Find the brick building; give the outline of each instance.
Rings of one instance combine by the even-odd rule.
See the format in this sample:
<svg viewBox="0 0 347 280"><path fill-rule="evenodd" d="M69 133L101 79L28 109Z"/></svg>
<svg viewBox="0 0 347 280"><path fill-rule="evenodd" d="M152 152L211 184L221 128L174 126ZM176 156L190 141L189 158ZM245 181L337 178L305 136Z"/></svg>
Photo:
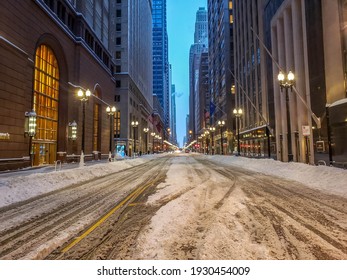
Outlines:
<svg viewBox="0 0 347 280"><path fill-rule="evenodd" d="M59 159L68 160L80 154L82 142L83 112L81 102L76 94L78 89L89 89L92 94L85 106L85 159L108 157L110 138L110 123L105 107L114 105L116 82L113 76L113 67L112 56L108 49L109 40L106 32L96 30L82 13L77 12L76 1L30 0L16 1L3 0L0 12L0 164L0 171L32 165L52 164ZM36 135L31 138L25 132L26 113L33 110L36 112ZM101 7L95 4L93 17L97 18L99 9L103 17L108 17L106 1L97 1ZM77 140L71 140L68 134L69 126L74 120L77 124ZM101 20L100 29L105 28L107 20Z"/></svg>

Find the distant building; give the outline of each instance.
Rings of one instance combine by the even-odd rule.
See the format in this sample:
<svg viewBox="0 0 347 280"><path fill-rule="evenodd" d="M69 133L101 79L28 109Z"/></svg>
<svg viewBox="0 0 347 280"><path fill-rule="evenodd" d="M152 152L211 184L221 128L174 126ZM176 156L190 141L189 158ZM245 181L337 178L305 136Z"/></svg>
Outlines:
<svg viewBox="0 0 347 280"><path fill-rule="evenodd" d="M171 139L173 143L177 145L177 134L176 115L176 91L175 86L173 83L171 86L171 122L170 126L171 130Z"/></svg>
<svg viewBox="0 0 347 280"><path fill-rule="evenodd" d="M192 132L191 139L195 139L200 129L198 126L200 120L198 115L199 107L198 109L199 101L199 80L200 57L202 52L207 50L208 46L208 35L207 12L204 7L200 7L196 13L195 29L194 36L194 43L195 44L191 45L189 59L189 83L190 87L189 100L189 114L190 118L189 123L189 128Z"/></svg>

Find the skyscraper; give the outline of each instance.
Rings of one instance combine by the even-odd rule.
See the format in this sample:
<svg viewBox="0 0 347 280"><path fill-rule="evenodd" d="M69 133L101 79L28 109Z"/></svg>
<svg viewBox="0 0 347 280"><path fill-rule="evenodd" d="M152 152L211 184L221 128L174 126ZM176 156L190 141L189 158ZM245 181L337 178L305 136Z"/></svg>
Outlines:
<svg viewBox="0 0 347 280"><path fill-rule="evenodd" d="M153 37L153 95L156 95L163 110L163 115L159 117L162 119L164 127L164 132L170 125L170 98L169 94L170 90L169 79L168 47L167 23L166 16L166 0L152 0L152 15ZM162 110L156 110L158 112Z"/></svg>
<svg viewBox="0 0 347 280"><path fill-rule="evenodd" d="M235 119L238 123L239 127L241 146L241 154L245 155L261 157L268 157L269 155L273 139L268 137L270 130L273 131L274 125L274 118L270 118L274 113L273 103L269 97L265 82L265 55L267 55L262 45L258 38L263 38L263 29L264 1L260 0L233 0L234 29L234 49L235 65L230 74L235 77L235 81L236 101L235 108L242 109L243 113L240 119Z"/></svg>
<svg viewBox="0 0 347 280"><path fill-rule="evenodd" d="M176 118L176 91L175 86L173 83L171 86L171 118L170 122L171 122L170 126L171 130L171 141L174 143L172 144L177 144L177 137Z"/></svg>
<svg viewBox="0 0 347 280"><path fill-rule="evenodd" d="M198 110L199 98L199 75L200 61L201 53L208 48L208 37L207 12L204 7L200 7L196 13L196 17L194 37L194 44L191 45L189 57L189 83L190 87L189 100L189 127L188 131L192 130L192 139L195 139L196 134L198 134L200 129L199 122L200 121L199 116Z"/></svg>
<svg viewBox="0 0 347 280"><path fill-rule="evenodd" d="M118 117L115 123L115 135L117 149L126 149L129 155L133 153L136 146L136 152L142 152L146 151L145 142L146 133L143 130L151 125L150 119L153 110L152 79L152 46L150 42L152 41L152 23L151 0L123 0L121 1L111 1L111 15L114 20L114 26L111 31L112 52L114 56L115 64L116 93L114 97L118 110ZM131 125L132 121L138 122L138 126L135 128Z"/></svg>
<svg viewBox="0 0 347 280"><path fill-rule="evenodd" d="M211 119L211 125L217 126L218 121L225 121L225 126L223 130L222 139L218 134L215 138L217 145L217 153L223 142L223 152L231 153L233 149L233 134L234 126L232 111L235 104L235 95L231 88L234 86L234 80L230 72L234 68L233 37L233 0L208 0L208 21L209 55L209 73L211 101L210 111Z"/></svg>

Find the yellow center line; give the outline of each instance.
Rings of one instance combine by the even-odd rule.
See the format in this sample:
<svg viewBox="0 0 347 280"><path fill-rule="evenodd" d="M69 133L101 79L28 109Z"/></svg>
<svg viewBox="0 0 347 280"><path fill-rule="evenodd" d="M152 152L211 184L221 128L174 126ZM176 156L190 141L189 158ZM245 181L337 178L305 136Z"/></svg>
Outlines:
<svg viewBox="0 0 347 280"><path fill-rule="evenodd" d="M143 187L138 188L129 195L126 198L113 208L106 214L94 224L86 231L72 242L64 248L63 248L61 252L64 253L66 252L82 240L87 236L94 230L99 226L109 217L131 199L134 197L138 197L146 188L153 184L153 182L147 184Z"/></svg>

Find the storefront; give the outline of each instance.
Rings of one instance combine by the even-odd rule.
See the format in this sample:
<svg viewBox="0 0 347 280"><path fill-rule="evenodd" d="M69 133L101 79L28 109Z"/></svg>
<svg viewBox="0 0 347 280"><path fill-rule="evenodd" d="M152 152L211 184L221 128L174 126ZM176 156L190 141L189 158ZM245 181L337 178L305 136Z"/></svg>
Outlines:
<svg viewBox="0 0 347 280"><path fill-rule="evenodd" d="M268 129L266 125L252 129L240 132L240 155L250 157L266 158L270 155L272 156L276 154L275 149L276 146L274 141L270 135L269 137ZM237 141L237 138L234 140ZM234 145L237 146L237 143ZM270 154L269 152L270 149Z"/></svg>

